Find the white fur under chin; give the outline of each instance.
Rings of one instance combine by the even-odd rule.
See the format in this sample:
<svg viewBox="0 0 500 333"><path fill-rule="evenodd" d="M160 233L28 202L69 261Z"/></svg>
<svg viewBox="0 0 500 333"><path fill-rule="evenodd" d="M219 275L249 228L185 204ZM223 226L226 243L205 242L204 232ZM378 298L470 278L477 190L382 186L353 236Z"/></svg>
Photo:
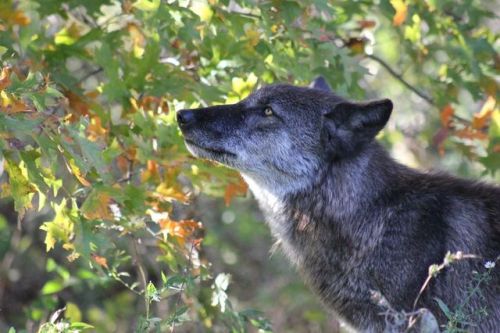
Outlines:
<svg viewBox="0 0 500 333"><path fill-rule="evenodd" d="M271 182L262 182L247 174L242 173L242 176L248 184L251 191L257 200L265 216L272 233L292 263L297 266L300 266L301 258L299 254L289 241L288 237L289 231L289 221L285 220L281 213L285 208L285 196L298 190L295 186L284 187L274 184Z"/></svg>

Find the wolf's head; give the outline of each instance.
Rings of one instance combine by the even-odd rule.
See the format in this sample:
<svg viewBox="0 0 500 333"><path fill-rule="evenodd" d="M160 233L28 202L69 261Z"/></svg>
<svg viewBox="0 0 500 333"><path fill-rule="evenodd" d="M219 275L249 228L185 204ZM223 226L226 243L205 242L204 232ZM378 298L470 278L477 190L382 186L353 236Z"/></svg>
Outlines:
<svg viewBox="0 0 500 333"><path fill-rule="evenodd" d="M312 180L322 166L332 160L352 157L364 148L385 125L389 118L392 108L392 102L388 99L365 103L350 102L336 95L332 92L323 78L318 78L308 87L299 87L288 85L274 85L263 87L236 104L215 106L200 109L182 110L177 113L178 123L184 135L186 144L192 154L198 157L216 161L238 170L244 175L263 186L274 188L278 191L302 187Z"/></svg>

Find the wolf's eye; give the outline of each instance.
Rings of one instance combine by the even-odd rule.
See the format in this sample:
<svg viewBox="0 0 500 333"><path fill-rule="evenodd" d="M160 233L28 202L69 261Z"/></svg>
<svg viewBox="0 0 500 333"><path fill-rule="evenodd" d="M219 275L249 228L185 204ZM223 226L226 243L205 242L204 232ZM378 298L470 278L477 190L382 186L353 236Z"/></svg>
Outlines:
<svg viewBox="0 0 500 333"><path fill-rule="evenodd" d="M269 107L269 106L265 108L264 111L265 116L271 116L273 115L273 111L271 107Z"/></svg>

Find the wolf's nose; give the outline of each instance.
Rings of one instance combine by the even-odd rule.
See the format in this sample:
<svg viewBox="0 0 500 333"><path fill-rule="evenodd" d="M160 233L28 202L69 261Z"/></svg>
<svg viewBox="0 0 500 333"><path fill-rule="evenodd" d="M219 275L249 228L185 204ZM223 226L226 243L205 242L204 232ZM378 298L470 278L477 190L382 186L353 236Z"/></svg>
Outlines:
<svg viewBox="0 0 500 333"><path fill-rule="evenodd" d="M184 126L185 126L193 122L195 118L194 116L194 112L191 110L181 110L177 112L177 120L179 125Z"/></svg>

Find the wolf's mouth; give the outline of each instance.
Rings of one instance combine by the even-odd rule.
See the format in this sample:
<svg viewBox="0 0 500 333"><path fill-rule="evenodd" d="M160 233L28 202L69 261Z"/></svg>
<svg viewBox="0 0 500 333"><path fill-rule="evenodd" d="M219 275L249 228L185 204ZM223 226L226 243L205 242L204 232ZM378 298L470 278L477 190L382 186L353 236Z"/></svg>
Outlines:
<svg viewBox="0 0 500 333"><path fill-rule="evenodd" d="M236 154L233 153L221 148L211 148L202 146L196 143L189 139L185 139L185 141L188 145L192 146L197 149L208 152L217 156L226 155L224 156L236 157Z"/></svg>

